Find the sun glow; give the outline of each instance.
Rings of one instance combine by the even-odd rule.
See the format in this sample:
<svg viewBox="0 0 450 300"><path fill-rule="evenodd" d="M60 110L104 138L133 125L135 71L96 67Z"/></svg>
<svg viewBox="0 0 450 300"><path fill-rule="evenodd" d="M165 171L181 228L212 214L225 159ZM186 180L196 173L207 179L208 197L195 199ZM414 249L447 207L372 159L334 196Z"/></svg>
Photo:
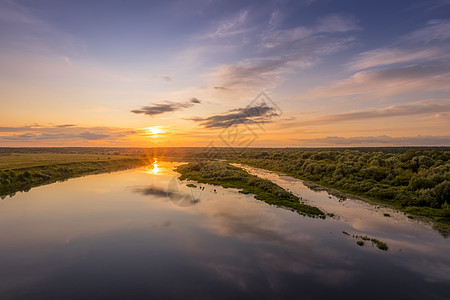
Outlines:
<svg viewBox="0 0 450 300"><path fill-rule="evenodd" d="M164 133L165 133L165 129L164 131L160 126L155 126L151 127L144 128L146 135L154 137L156 137Z"/></svg>
<svg viewBox="0 0 450 300"><path fill-rule="evenodd" d="M150 168L150 166L148 171L150 174L159 175L157 174L161 171L160 170L158 167L157 160L155 160L153 164L153 168Z"/></svg>

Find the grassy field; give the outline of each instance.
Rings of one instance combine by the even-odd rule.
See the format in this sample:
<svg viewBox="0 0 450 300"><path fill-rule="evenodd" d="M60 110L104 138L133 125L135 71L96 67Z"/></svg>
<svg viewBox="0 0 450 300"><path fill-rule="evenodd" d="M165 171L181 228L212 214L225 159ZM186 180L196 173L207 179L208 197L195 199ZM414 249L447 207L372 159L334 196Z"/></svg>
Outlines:
<svg viewBox="0 0 450 300"><path fill-rule="evenodd" d="M70 178L121 170L137 167L148 164L148 160L136 155L118 155L87 153L10 153L0 155L0 197L4 198L8 195L13 196L16 192L27 191L34 187L38 186L66 180Z"/></svg>

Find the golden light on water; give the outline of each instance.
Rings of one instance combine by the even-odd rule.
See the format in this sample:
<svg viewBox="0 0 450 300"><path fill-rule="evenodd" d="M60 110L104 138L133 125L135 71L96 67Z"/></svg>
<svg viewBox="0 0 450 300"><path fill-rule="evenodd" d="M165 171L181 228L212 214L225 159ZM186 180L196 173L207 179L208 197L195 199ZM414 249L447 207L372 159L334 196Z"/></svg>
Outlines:
<svg viewBox="0 0 450 300"><path fill-rule="evenodd" d="M148 172L149 174L158 175L160 171L160 169L158 167L157 161L156 159L153 163L153 165L148 167Z"/></svg>

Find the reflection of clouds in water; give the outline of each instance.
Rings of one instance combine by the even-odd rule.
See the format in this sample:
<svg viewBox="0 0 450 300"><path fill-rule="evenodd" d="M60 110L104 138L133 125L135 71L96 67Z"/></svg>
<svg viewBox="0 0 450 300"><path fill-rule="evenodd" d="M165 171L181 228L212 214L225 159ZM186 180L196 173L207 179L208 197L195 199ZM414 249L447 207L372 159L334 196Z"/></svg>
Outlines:
<svg viewBox="0 0 450 300"><path fill-rule="evenodd" d="M195 248L197 252L205 251L204 255L208 256L208 251L216 251L221 254L205 262L205 266L213 271L217 276L243 290L250 289L256 278L264 278L265 284L275 291L286 288L283 278L287 274L310 276L311 280L319 282L328 286L347 285L351 283L356 273L352 268L351 258L348 253L341 252L328 246L324 248L321 244L322 240L309 233L304 232L298 227L289 227L289 220L284 220L283 216L292 212L275 213L274 207L267 205L262 205L250 196L243 196L230 202L226 197L202 203L196 207L199 212L208 217L207 229L221 236L231 237L241 243L251 243L251 251L238 249L224 253L223 249L205 249L196 244ZM303 216L297 216L303 220ZM323 220L314 220L319 222Z"/></svg>
<svg viewBox="0 0 450 300"><path fill-rule="evenodd" d="M167 197L168 194L167 189L163 188L153 185L149 186L141 187L135 187L131 188L132 191L138 193L143 194L141 195L147 196L151 195L159 197Z"/></svg>
<svg viewBox="0 0 450 300"><path fill-rule="evenodd" d="M415 260L406 262L404 266L414 272L419 273L424 275L424 280L428 282L439 283L446 283L444 282L450 283L450 267L447 262L440 262L432 261L425 259L419 261Z"/></svg>

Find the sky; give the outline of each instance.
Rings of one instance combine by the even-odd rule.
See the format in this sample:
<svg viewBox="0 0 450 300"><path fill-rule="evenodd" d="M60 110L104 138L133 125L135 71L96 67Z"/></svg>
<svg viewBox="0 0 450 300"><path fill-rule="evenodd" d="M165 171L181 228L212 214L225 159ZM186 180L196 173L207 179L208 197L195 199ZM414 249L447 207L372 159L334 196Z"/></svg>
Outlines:
<svg viewBox="0 0 450 300"><path fill-rule="evenodd" d="M450 0L383 1L340 0L252 1L201 0L148 1L118 0L101 1L27 0L0 0L0 147L50 146L173 147L179 146L208 147L334 147L357 146L450 146Z"/></svg>

